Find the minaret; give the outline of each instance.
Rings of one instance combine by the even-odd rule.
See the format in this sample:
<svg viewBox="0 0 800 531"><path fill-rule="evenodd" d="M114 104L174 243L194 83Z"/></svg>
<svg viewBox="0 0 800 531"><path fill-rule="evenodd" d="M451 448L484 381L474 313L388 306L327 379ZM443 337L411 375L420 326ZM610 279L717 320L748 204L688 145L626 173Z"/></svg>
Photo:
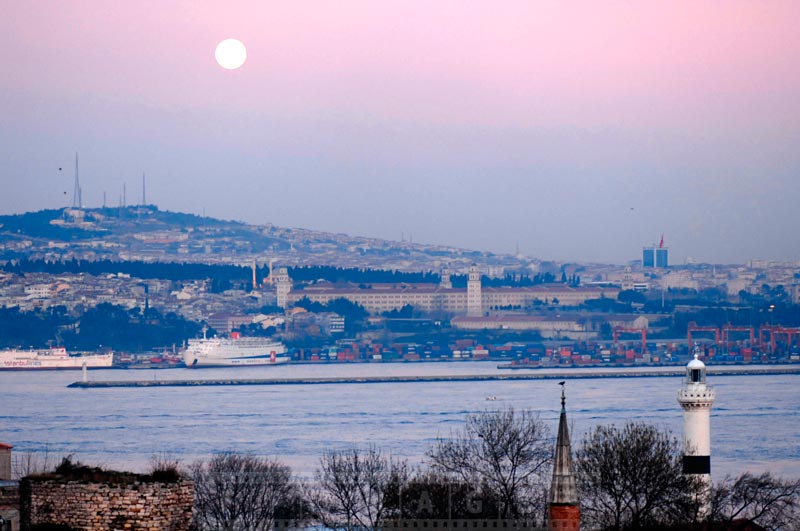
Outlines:
<svg viewBox="0 0 800 531"><path fill-rule="evenodd" d="M684 474L697 475L706 486L701 507L700 517L706 516L710 509L710 501L708 497L708 490L711 486L710 465L710 411L715 398L715 390L706 384L706 365L698 359L698 351L695 349L694 358L687 364L685 381L678 395L678 400L684 412L684 446L683 469Z"/></svg>
<svg viewBox="0 0 800 531"><path fill-rule="evenodd" d="M573 473L569 432L566 418L564 384L566 382L561 382L562 389L561 398L561 409L554 460L552 481L548 499L548 531L576 531L580 530L580 508L578 500L575 477Z"/></svg>
<svg viewBox="0 0 800 531"><path fill-rule="evenodd" d="M477 265L473 264L469 269L468 275L467 292L467 316L482 316L482 305L481 275Z"/></svg>

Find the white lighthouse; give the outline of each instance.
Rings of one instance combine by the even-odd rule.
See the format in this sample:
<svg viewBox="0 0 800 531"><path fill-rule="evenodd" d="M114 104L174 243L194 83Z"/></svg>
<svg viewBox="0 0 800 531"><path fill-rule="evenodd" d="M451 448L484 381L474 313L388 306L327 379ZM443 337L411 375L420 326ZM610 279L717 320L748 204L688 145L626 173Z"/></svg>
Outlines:
<svg viewBox="0 0 800 531"><path fill-rule="evenodd" d="M715 398L714 389L706 384L706 365L698 359L698 354L695 350L694 359L687 364L685 381L678 395L678 400L684 412L684 446L683 469L684 474L696 475L706 486L701 512L701 516L705 516L709 509L708 490L711 486L710 465L710 411Z"/></svg>

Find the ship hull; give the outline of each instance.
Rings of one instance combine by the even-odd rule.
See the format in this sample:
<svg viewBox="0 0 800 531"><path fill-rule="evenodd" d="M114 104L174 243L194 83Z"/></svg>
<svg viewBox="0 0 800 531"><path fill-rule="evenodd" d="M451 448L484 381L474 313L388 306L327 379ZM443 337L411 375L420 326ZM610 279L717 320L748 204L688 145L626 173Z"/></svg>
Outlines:
<svg viewBox="0 0 800 531"><path fill-rule="evenodd" d="M289 363L289 357L276 358L272 362L270 358L221 358L197 357L191 363L186 365L193 368L218 367L260 366L278 365Z"/></svg>
<svg viewBox="0 0 800 531"><path fill-rule="evenodd" d="M265 366L284 364L289 361L286 348L282 343L258 338L241 338L236 336L230 339L212 339L190 340L187 348L183 355L185 365L191 368L214 367Z"/></svg>

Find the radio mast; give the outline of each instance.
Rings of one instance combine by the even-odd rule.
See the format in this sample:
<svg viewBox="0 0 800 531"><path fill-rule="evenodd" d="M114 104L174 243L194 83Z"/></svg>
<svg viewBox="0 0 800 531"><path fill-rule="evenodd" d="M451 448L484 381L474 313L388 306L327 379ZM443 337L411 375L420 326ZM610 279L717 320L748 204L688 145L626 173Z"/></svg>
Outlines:
<svg viewBox="0 0 800 531"><path fill-rule="evenodd" d="M78 153L76 151L75 160L75 176L73 196L73 208L82 208L82 192L79 181Z"/></svg>

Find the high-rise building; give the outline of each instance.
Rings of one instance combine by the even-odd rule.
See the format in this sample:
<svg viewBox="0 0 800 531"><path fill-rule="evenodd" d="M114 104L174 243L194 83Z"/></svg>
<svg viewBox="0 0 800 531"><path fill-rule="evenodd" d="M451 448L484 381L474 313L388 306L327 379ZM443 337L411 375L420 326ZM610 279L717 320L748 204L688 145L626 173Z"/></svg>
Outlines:
<svg viewBox="0 0 800 531"><path fill-rule="evenodd" d="M668 268L668 248L665 247L655 248L655 267L660 268Z"/></svg>
<svg viewBox="0 0 800 531"><path fill-rule="evenodd" d="M661 246L649 246L643 248L642 259L642 264L643 268L668 268L668 248Z"/></svg>
<svg viewBox="0 0 800 531"><path fill-rule="evenodd" d="M651 246L652 247L644 247L642 257L642 264L643 268L651 268L655 267L655 248Z"/></svg>

